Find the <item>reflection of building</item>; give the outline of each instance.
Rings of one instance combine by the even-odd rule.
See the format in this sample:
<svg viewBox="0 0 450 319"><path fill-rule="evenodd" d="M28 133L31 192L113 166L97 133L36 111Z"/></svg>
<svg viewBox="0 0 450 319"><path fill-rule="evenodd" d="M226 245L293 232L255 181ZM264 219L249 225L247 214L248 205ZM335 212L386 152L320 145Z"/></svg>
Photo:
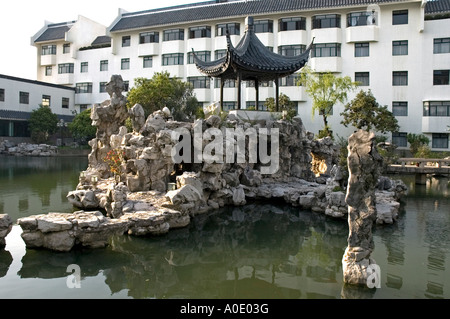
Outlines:
<svg viewBox="0 0 450 319"><path fill-rule="evenodd" d="M53 113L57 114L59 119L63 119L69 123L73 117L75 90L70 87L42 82L8 76L0 74L0 138L17 137L29 137L30 133L28 129L28 120L32 111L36 109L41 105L48 106L52 109Z"/></svg>
<svg viewBox="0 0 450 319"><path fill-rule="evenodd" d="M155 72L166 71L193 84L198 100L207 105L220 100L220 83L200 74L194 64L192 50L196 51L198 57L206 61L212 61L222 57L227 47L225 34L228 28L233 43L238 43L244 33L244 19L251 15L255 20L255 32L264 45L283 55L299 55L315 37L315 45L309 64L316 71L329 71L361 82L361 89L371 89L380 104L389 106L399 121L402 130L391 137L394 142L403 147L407 146L406 133L425 133L431 138L433 150L448 150L449 144L450 92L449 88L450 52L450 4L448 0L428 1L416 0L342 1L338 2L314 0L310 1L281 0L225 1L204 2L167 8L130 13L120 10L119 15L108 28L83 17L74 22L45 25L32 39L32 44L38 48L38 79L77 88L75 104L81 110L106 99L105 86L112 74L120 74L132 87L136 77L151 77ZM295 86L295 75L280 80L280 92L289 96L296 104L306 127L316 133L323 127L320 117L311 120L311 101L304 89ZM343 105L337 105L329 119L332 129L341 137L353 132L352 128L345 129L340 124ZM236 83L226 83L224 89L224 107L231 109L237 107L238 89ZM254 106L256 99L254 85L249 82L242 85L242 106ZM261 104L269 97L274 97L276 86L272 83L262 84L259 91Z"/></svg>

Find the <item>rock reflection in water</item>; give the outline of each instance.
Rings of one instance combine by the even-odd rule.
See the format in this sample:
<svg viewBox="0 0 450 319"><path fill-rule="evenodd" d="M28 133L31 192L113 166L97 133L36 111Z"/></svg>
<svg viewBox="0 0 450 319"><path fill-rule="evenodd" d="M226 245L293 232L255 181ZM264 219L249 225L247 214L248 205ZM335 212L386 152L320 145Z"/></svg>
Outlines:
<svg viewBox="0 0 450 319"><path fill-rule="evenodd" d="M339 298L342 282L341 258L346 244L346 225L317 214L299 211L291 207L281 208L269 205L249 205L244 207L224 209L213 214L196 217L189 228L174 231L165 236L156 238L115 237L108 249L97 251L77 251L65 254L40 251L27 251L20 274L22 278L36 277L43 278L67 275L66 268L68 264L79 264L83 276L96 276L101 270L112 294L128 289L128 295L135 298Z"/></svg>

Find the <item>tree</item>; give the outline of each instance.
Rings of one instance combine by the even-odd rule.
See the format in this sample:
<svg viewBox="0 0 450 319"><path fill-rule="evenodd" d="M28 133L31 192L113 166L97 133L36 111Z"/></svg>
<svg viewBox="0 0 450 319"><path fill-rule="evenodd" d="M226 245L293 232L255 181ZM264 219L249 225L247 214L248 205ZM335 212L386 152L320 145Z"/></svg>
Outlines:
<svg viewBox="0 0 450 319"><path fill-rule="evenodd" d="M363 129L367 131L375 130L382 133L391 132L395 132L399 130L398 122L394 115L388 110L387 106L380 106L370 90L367 92L361 90L353 100L345 106L344 112L341 113L344 119L340 122L346 127L351 125L359 129Z"/></svg>
<svg viewBox="0 0 450 319"><path fill-rule="evenodd" d="M410 150L414 157L415 156L416 156L419 150L422 149L423 152L423 146L427 146L430 142L429 138L426 136L422 134L417 134L409 133L407 136L407 140L410 145Z"/></svg>
<svg viewBox="0 0 450 319"><path fill-rule="evenodd" d="M56 114L51 111L50 107L41 105L40 104L39 108L32 111L30 116L29 123L29 128L31 135L32 140L36 143L43 143L47 141L50 135L55 133L57 131L57 127L58 119Z"/></svg>
<svg viewBox="0 0 450 319"><path fill-rule="evenodd" d="M286 118L289 120L296 116L297 112L294 106L294 104L287 95L286 95L282 93L279 96L279 111L284 111L288 112ZM267 98L265 102L265 105L270 112L276 112L276 102L275 100L272 96L271 98Z"/></svg>
<svg viewBox="0 0 450 319"><path fill-rule="evenodd" d="M130 108L139 103L144 109L146 117L158 110L162 110L165 106L169 108L175 120L184 121L191 120L197 114L199 107L198 102L193 92L193 88L191 84L175 78L171 78L169 72L157 72L151 79L143 78L135 78L135 87L131 89L127 96L128 102L127 106Z"/></svg>
<svg viewBox="0 0 450 319"><path fill-rule="evenodd" d="M324 133L323 135L332 137L331 129L328 123L328 118L332 113L333 107L337 102L344 103L347 99L347 92L354 90L357 86L357 82L352 82L351 78L347 76L345 77L337 77L330 72L322 73L313 72L309 67L306 67L302 70L300 78L297 84L306 87L306 92L313 100L312 110L314 117L316 110L322 115L324 124Z"/></svg>
<svg viewBox="0 0 450 319"><path fill-rule="evenodd" d="M90 117L91 113L91 108L76 115L72 122L67 125L73 137L84 143L92 139L96 136L96 127L92 125L92 121Z"/></svg>

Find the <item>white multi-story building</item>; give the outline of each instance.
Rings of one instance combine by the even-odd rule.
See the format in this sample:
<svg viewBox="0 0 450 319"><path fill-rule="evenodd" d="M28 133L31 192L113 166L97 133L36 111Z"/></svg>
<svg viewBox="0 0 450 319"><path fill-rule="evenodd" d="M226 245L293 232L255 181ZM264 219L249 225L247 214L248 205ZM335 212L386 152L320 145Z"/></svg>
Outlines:
<svg viewBox="0 0 450 319"><path fill-rule="evenodd" d="M317 72L330 71L340 76L348 76L361 83L361 89L371 89L378 102L389 107L399 121L401 129L390 137L399 147L407 147L406 133L422 133L430 136L432 150L449 150L450 100L449 72L450 68L450 0L427 1L423 0L348 0L336 1L314 0L276 0L230 1L219 0L131 13L120 9L118 16L108 28L81 16L77 21L58 24L46 24L32 39L32 44L37 47L38 61L38 80L76 87L75 104L81 110L109 98L103 88L113 74L121 74L131 88L136 77L152 77L155 72L168 71L171 75L193 83L198 100L205 105L220 101L220 86L218 82L202 76L193 62L192 49L201 59L214 60L221 57L226 47L225 29L230 31L232 43L237 44L244 33L246 16L254 16L256 34L266 46L283 55L297 55L304 51L313 38L315 45L308 65ZM303 88L295 85L295 75L280 80L280 92L289 96L296 104L307 129L316 133L324 127L320 116L312 117L312 102ZM355 130L341 126L343 105L336 105L329 122L334 133L345 138ZM224 92L225 107L231 109L237 106L237 89L235 83L227 83ZM241 105L254 106L255 92L253 83L243 83ZM259 89L260 101L275 95L274 83L263 83ZM355 96L355 92L349 95L349 101Z"/></svg>
<svg viewBox="0 0 450 319"><path fill-rule="evenodd" d="M41 105L50 107L53 113L57 115L59 120L63 120L67 123L73 119L75 111L75 89L70 87L44 82L9 76L0 74L0 140L4 139L29 137L28 122L32 111L36 109Z"/></svg>

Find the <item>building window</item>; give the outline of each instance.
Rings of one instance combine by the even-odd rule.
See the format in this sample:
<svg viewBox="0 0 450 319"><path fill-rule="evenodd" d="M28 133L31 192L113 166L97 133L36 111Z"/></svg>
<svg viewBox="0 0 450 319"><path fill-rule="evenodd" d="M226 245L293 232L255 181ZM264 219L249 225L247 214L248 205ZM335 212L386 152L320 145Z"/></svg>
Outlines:
<svg viewBox="0 0 450 319"><path fill-rule="evenodd" d="M223 111L227 111L234 110L236 107L236 102L228 101L224 101L223 104Z"/></svg>
<svg viewBox="0 0 450 319"><path fill-rule="evenodd" d="M273 31L273 21L271 20L258 20L254 21L254 29L255 33L272 33Z"/></svg>
<svg viewBox="0 0 450 319"><path fill-rule="evenodd" d="M183 65L184 63L184 54L182 53L175 53L173 54L163 54L162 59L163 66L178 65Z"/></svg>
<svg viewBox="0 0 450 319"><path fill-rule="evenodd" d="M74 73L74 64L72 63L66 63L64 64L59 64L58 67L58 72L59 74L63 74Z"/></svg>
<svg viewBox="0 0 450 319"><path fill-rule="evenodd" d="M0 102L4 102L5 100L5 89L0 89Z"/></svg>
<svg viewBox="0 0 450 319"><path fill-rule="evenodd" d="M189 39L204 38L210 38L211 36L211 27L209 26L200 26L198 27L193 27L189 28Z"/></svg>
<svg viewBox="0 0 450 319"><path fill-rule="evenodd" d="M92 83L77 83L76 86L76 92L77 94L92 93Z"/></svg>
<svg viewBox="0 0 450 319"><path fill-rule="evenodd" d="M184 29L173 29L169 30L165 30L163 33L163 41L171 41L180 40L184 40Z"/></svg>
<svg viewBox="0 0 450 319"><path fill-rule="evenodd" d="M428 102L424 102L424 106L423 115L425 117L433 116L431 117L450 117L450 101L426 101Z"/></svg>
<svg viewBox="0 0 450 319"><path fill-rule="evenodd" d="M22 104L29 104L29 93L27 92L19 92L19 103Z"/></svg>
<svg viewBox="0 0 450 319"><path fill-rule="evenodd" d="M71 53L70 52L70 44L68 43L64 44L63 45L63 54Z"/></svg>
<svg viewBox="0 0 450 319"><path fill-rule="evenodd" d="M370 84L369 76L369 72L355 72L355 82L359 82L359 86L369 86Z"/></svg>
<svg viewBox="0 0 450 319"><path fill-rule="evenodd" d="M399 147L407 147L407 133L401 132L393 132L392 135L392 143L398 146Z"/></svg>
<svg viewBox="0 0 450 319"><path fill-rule="evenodd" d="M123 82L124 84L124 91L127 92L129 91L129 81L125 81Z"/></svg>
<svg viewBox="0 0 450 319"><path fill-rule="evenodd" d="M100 93L104 93L106 92L106 88L107 82L100 82L99 87L99 91Z"/></svg>
<svg viewBox="0 0 450 319"><path fill-rule="evenodd" d="M122 39L122 47L129 47L131 44L131 36L123 36Z"/></svg>
<svg viewBox="0 0 450 319"><path fill-rule="evenodd" d="M407 86L408 84L408 71L393 71L393 86Z"/></svg>
<svg viewBox="0 0 450 319"><path fill-rule="evenodd" d="M226 56L227 52L227 50L225 49L221 49L223 50L216 50L215 53L215 60L217 60L225 56Z"/></svg>
<svg viewBox="0 0 450 319"><path fill-rule="evenodd" d="M355 43L355 57L365 57L369 56L369 43L367 42L363 42L365 43Z"/></svg>
<svg viewBox="0 0 450 319"><path fill-rule="evenodd" d="M432 148L447 149L449 144L449 134L443 133L433 133L432 136Z"/></svg>
<svg viewBox="0 0 450 319"><path fill-rule="evenodd" d="M188 77L187 80L193 87L195 89L209 89L210 87L210 81L209 77L204 76L201 76L197 77Z"/></svg>
<svg viewBox="0 0 450 319"><path fill-rule="evenodd" d="M46 66L45 69L45 76L52 76L52 66Z"/></svg>
<svg viewBox="0 0 450 319"><path fill-rule="evenodd" d="M408 102L393 102L392 107L393 112L392 112L394 116L408 116Z"/></svg>
<svg viewBox="0 0 450 319"><path fill-rule="evenodd" d="M88 71L88 62L82 62L80 68L80 72L83 73L87 73Z"/></svg>
<svg viewBox="0 0 450 319"><path fill-rule="evenodd" d="M306 51L306 46L304 45L286 45L282 46L279 46L278 49L278 54L285 56L296 56L300 55Z"/></svg>
<svg viewBox="0 0 450 319"><path fill-rule="evenodd" d="M224 84L224 88L233 88L237 87L237 81L235 80L227 79ZM219 78L215 78L214 84L215 82L215 88L220 88L221 84L221 79Z"/></svg>
<svg viewBox="0 0 450 319"><path fill-rule="evenodd" d="M325 44L315 44L313 49L312 52L312 57L340 57L341 55L341 44L337 43L327 43Z"/></svg>
<svg viewBox="0 0 450 319"><path fill-rule="evenodd" d="M63 97L62 100L62 107L63 109L67 109L69 108L70 100L71 99L67 98Z"/></svg>
<svg viewBox="0 0 450 319"><path fill-rule="evenodd" d="M43 95L42 98L42 100L41 105L46 107L50 107L51 105L51 96L47 95Z"/></svg>
<svg viewBox="0 0 450 319"><path fill-rule="evenodd" d="M433 85L449 85L449 70L434 70L433 73Z"/></svg>
<svg viewBox="0 0 450 319"><path fill-rule="evenodd" d="M274 82L272 81L259 81L259 87L273 87ZM246 81L247 88L248 87L255 87L255 81Z"/></svg>
<svg viewBox="0 0 450 319"><path fill-rule="evenodd" d="M199 59L205 62L210 62L211 60L211 52L209 51L198 51L194 53ZM188 55L188 64L194 64L194 54L191 52L189 52Z"/></svg>
<svg viewBox="0 0 450 319"><path fill-rule="evenodd" d="M297 86L297 83L300 78L301 77L297 74L293 74L286 77L279 79L279 85L283 87L287 87L289 86L294 87L292 86Z"/></svg>
<svg viewBox="0 0 450 319"><path fill-rule="evenodd" d="M121 60L121 70L126 70L130 69L130 59L128 58L124 58L122 59Z"/></svg>
<svg viewBox="0 0 450 319"><path fill-rule="evenodd" d="M290 18L284 18L279 20L279 31L303 30L306 30L306 18L302 17L294 17Z"/></svg>
<svg viewBox="0 0 450 319"><path fill-rule="evenodd" d="M144 56L143 59L143 68L152 68L153 66L153 57L151 56Z"/></svg>
<svg viewBox="0 0 450 319"><path fill-rule="evenodd" d="M143 33L140 33L139 39L139 43L141 44L150 43L159 43L159 32L147 32Z"/></svg>
<svg viewBox="0 0 450 319"><path fill-rule="evenodd" d="M408 24L408 10L396 10L398 11L393 11L392 20L392 24L395 25Z"/></svg>
<svg viewBox="0 0 450 319"><path fill-rule="evenodd" d="M88 105L86 104L81 104L80 106L79 104L80 112L80 113L88 109Z"/></svg>
<svg viewBox="0 0 450 319"><path fill-rule="evenodd" d="M43 47L42 45L41 55L56 55L56 45L44 45Z"/></svg>
<svg viewBox="0 0 450 319"><path fill-rule="evenodd" d="M228 23L226 24L220 24L216 25L216 36L225 36L226 34L227 28L230 35L240 35L240 24L238 23Z"/></svg>
<svg viewBox="0 0 450 319"><path fill-rule="evenodd" d="M401 41L393 41L392 44L392 55L408 55L408 42L407 40L403 40Z"/></svg>
<svg viewBox="0 0 450 319"><path fill-rule="evenodd" d="M264 104L267 102L263 101L259 101L258 106L258 108L256 108L256 102L254 101L247 101L246 104L246 109L249 110L254 110L267 111L267 106Z"/></svg>
<svg viewBox="0 0 450 319"><path fill-rule="evenodd" d="M434 39L433 53L435 54L450 53L450 38L438 38Z"/></svg>
<svg viewBox="0 0 450 319"><path fill-rule="evenodd" d="M109 61L107 60L104 60L100 61L100 71L108 71Z"/></svg>
<svg viewBox="0 0 450 319"><path fill-rule="evenodd" d="M360 26L372 25L376 25L377 23L377 13L375 12L369 12L365 11L363 12L356 12L347 14L347 27Z"/></svg>
<svg viewBox="0 0 450 319"><path fill-rule="evenodd" d="M326 15L317 15L312 17L312 29L333 28L340 28L341 26L341 16L337 14L328 14Z"/></svg>

